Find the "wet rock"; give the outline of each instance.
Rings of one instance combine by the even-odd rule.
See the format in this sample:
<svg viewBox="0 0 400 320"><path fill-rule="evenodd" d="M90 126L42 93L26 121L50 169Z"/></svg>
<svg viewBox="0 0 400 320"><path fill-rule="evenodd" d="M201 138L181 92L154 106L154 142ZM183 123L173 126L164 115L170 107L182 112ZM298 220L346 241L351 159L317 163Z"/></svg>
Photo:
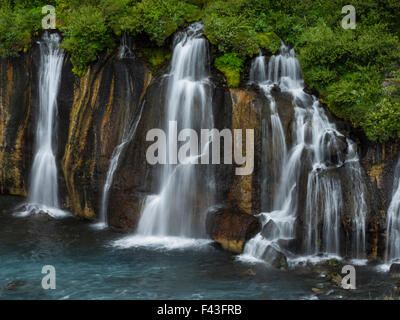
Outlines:
<svg viewBox="0 0 400 320"><path fill-rule="evenodd" d="M273 247L272 246L268 246L264 252L261 258L270 264L274 267L280 269L285 269L285 271L288 267L287 259L285 255L284 254Z"/></svg>
<svg viewBox="0 0 400 320"><path fill-rule="evenodd" d="M389 272L392 277L400 278L400 263L392 263L390 267L390 268Z"/></svg>
<svg viewBox="0 0 400 320"><path fill-rule="evenodd" d="M249 269L244 273L247 275L251 276L255 276L256 274L256 272L251 269Z"/></svg>
<svg viewBox="0 0 400 320"><path fill-rule="evenodd" d="M323 294L324 292L325 291L320 288L313 288L311 289L313 293L318 294Z"/></svg>
<svg viewBox="0 0 400 320"><path fill-rule="evenodd" d="M280 248L282 248L291 252L296 252L298 251L300 246L299 245L300 243L295 239L279 239L277 242Z"/></svg>
<svg viewBox="0 0 400 320"><path fill-rule="evenodd" d="M16 281L12 281L8 283L7 284L5 287L6 290L14 290L24 285L24 282L22 281L18 281L18 280Z"/></svg>
<svg viewBox="0 0 400 320"><path fill-rule="evenodd" d="M151 79L151 73L140 60L132 59L119 59L117 55L101 57L87 72L83 77L79 78L72 74L70 62L66 61L63 69L58 100L58 109L60 113L58 123L63 130L58 136L59 153L57 157L60 163L59 178L64 180L59 183L61 199L67 203L67 208L75 214L86 219L95 219L100 211L100 206L104 183L110 163L110 159L114 149L121 141L128 116L136 117L139 113L147 87ZM121 184L117 186L121 190L125 186ZM111 189L109 201L113 201ZM141 150L137 150L137 154L141 154ZM136 177L131 176L131 180L135 180ZM113 177L118 176L117 171ZM141 179L142 184L146 179Z"/></svg>
<svg viewBox="0 0 400 320"><path fill-rule="evenodd" d="M334 272L329 274L328 273L327 277L331 282L337 286L339 286L340 287L342 283L342 278L337 272Z"/></svg>
<svg viewBox="0 0 400 320"><path fill-rule="evenodd" d="M327 131L322 139L322 143L325 149L324 155L324 159L325 163L329 166L338 165L343 163L345 159L345 155L347 147L346 137L339 135L333 131Z"/></svg>
<svg viewBox="0 0 400 320"><path fill-rule="evenodd" d="M30 100L35 88L32 87L37 79L31 79L30 73L32 66L32 62L29 55L20 55L22 56L5 59L0 59L0 160L0 192L3 194L26 196L26 192L28 185L28 175L32 162L32 154L34 135L34 131L30 123L32 119L33 108Z"/></svg>
<svg viewBox="0 0 400 320"><path fill-rule="evenodd" d="M253 160L254 166L253 170L251 174L241 175L236 175L234 171L232 173L232 182L228 197L229 206L236 207L245 213L254 214L259 212L260 203L260 195L256 187L259 183L260 174L258 173L261 149L261 113L263 109L266 98L262 95L249 90L239 89L230 89L231 103L232 107L231 122L232 129L240 129L244 130L249 129L254 130L254 141L247 141L253 145L249 148L254 149L254 153L250 153L247 160L250 164ZM246 142L244 139L243 150L247 149ZM245 167L244 164L240 166Z"/></svg>
<svg viewBox="0 0 400 320"><path fill-rule="evenodd" d="M222 246L225 250L237 253L241 253L247 240L255 236L260 231L261 227L260 223L256 217L235 209L219 208L215 208L208 212L206 220L206 229L211 238Z"/></svg>
<svg viewBox="0 0 400 320"><path fill-rule="evenodd" d="M279 229L273 220L269 220L262 229L261 234L264 238L270 240L275 239L278 235L279 237Z"/></svg>

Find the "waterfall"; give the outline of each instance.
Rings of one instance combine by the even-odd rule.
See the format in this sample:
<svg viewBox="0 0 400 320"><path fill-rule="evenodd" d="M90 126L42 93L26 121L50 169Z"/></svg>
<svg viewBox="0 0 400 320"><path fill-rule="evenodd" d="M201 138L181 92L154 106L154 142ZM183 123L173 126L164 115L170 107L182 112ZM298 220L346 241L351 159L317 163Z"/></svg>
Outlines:
<svg viewBox="0 0 400 320"><path fill-rule="evenodd" d="M400 259L400 158L396 166L393 187L392 199L387 213L386 248L386 262L391 263L393 260Z"/></svg>
<svg viewBox="0 0 400 320"><path fill-rule="evenodd" d="M63 50L59 47L60 37L58 34L45 32L39 44L40 52L39 81L39 104L35 140L35 148L33 165L31 170L28 203L25 207L25 214L33 213L45 212L52 216L57 216L61 214L58 196L57 167L54 151L56 142L54 130L56 126L57 102L57 98L59 89L64 55Z"/></svg>
<svg viewBox="0 0 400 320"><path fill-rule="evenodd" d="M134 57L134 53L133 53L131 48L132 48L131 38L127 36L126 32L123 32L121 39L121 41L120 50L118 55L119 59L128 58L132 58Z"/></svg>
<svg viewBox="0 0 400 320"><path fill-rule="evenodd" d="M241 259L268 259L267 251L271 248L289 255L293 254L279 244L296 237L295 229L299 200L301 179L302 173L307 173L307 183L305 213L305 253L310 254L324 253L339 256L341 251L340 242L341 213L343 204L343 194L341 180L334 171L342 166L352 178L355 187L359 192L354 199L355 203L352 214L354 232L353 257L361 257L365 248L365 221L366 207L364 197L364 187L357 155L352 141L344 137L329 120L317 98L304 92L304 85L299 63L294 51L282 43L279 53L270 57L267 68L264 56L260 55L253 60L250 72L250 82L255 84L262 90L269 101L270 117L262 120L262 172L261 198L266 197L267 186L273 185L273 195L272 204L266 205L262 201L260 217L264 232L262 231L247 243ZM276 88L291 95L294 109L294 119L292 124L291 147L286 147L287 139L282 128L279 111L271 91ZM272 161L267 159L272 156Z"/></svg>
<svg viewBox="0 0 400 320"><path fill-rule="evenodd" d="M274 83L270 80L271 74L267 80L265 69L265 57L260 54L254 61L250 73L250 83L258 85L264 93L269 101L270 109L270 120L262 119L262 157L263 179L261 185L261 194L268 194L268 184L277 185L286 159L287 151L286 142L280 118L276 108L276 103L271 93ZM263 197L261 206L263 210L270 209L272 204L267 202L267 197ZM275 150L272 159L269 159L268 154L271 150ZM279 204L275 204L273 209L278 209ZM271 139L267 138L271 135Z"/></svg>
<svg viewBox="0 0 400 320"><path fill-rule="evenodd" d="M109 199L109 191L112 185L115 172L118 167L120 157L127 145L133 138L140 120L144 102L142 104L138 115L132 114L129 104L131 101L131 93L132 89L130 84L128 71L124 68L127 106L125 108L124 120L122 137L120 142L113 151L110 161L109 167L107 172L102 194L100 210L100 222L95 224L95 227L100 229L108 226L108 221L107 214ZM125 33L122 34L120 50L118 56L119 59L130 58L134 57L129 40Z"/></svg>
<svg viewBox="0 0 400 320"><path fill-rule="evenodd" d="M159 186L160 194L150 196L145 200L137 230L137 235L143 236L197 238L205 237L205 225L204 220L207 209L212 203L212 189L214 184L213 175L210 166L195 166L188 155L185 162L178 164L167 164L162 166ZM202 23L194 23L184 31L179 33L175 36L173 53L169 72L166 82L166 95L164 124L167 129L170 121L177 121L178 132L183 128L190 128L198 131L202 128L213 128L213 122L211 94L212 84L209 79L210 75L208 65L209 61L207 41L202 35ZM165 129L167 137L167 158L169 158L174 150L174 135Z"/></svg>

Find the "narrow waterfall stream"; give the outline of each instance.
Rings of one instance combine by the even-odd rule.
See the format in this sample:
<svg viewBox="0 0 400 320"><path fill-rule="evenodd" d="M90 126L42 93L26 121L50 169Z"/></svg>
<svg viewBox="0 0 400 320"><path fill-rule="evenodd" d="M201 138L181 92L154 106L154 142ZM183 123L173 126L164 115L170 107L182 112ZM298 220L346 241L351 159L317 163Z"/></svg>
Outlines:
<svg viewBox="0 0 400 320"><path fill-rule="evenodd" d="M201 128L213 128L213 122L211 94L212 84L209 79L209 71L208 44L202 33L202 23L194 23L184 31L179 33L175 36L173 53L169 73L165 81L166 89L164 128L167 140L167 154L168 164L162 165L159 187L160 192L156 195L148 196L144 203L136 235L132 241L157 242L164 245L169 242L167 238L173 242L191 243L192 239L205 238L205 213L212 203L214 179L210 166L198 166L193 163L193 159L186 154L184 163L175 164L171 161L176 153L175 144L177 137L170 128L175 122L177 133L184 129L192 129L199 133ZM186 141L178 137L180 143Z"/></svg>
<svg viewBox="0 0 400 320"><path fill-rule="evenodd" d="M266 197L265 190L274 190L271 201L262 201L262 211L259 216L263 226L263 230L247 243L240 259L272 261L282 252L289 258L297 258L285 245L291 241L302 241L296 239L296 225L299 212L300 181L302 173L308 172L306 197L305 222L306 239L302 251L309 255L325 254L341 257L340 239L341 215L343 203L341 180L334 173L336 169L344 167L358 193L353 193L352 223L356 235L354 240L352 258L362 258L365 251L365 223L366 207L364 197L364 185L354 143L343 136L329 120L317 98L304 92L304 86L299 63L293 50L282 44L279 54L271 57L267 66L264 58L261 54L253 61L250 73L250 83L256 84L264 93L269 101L270 116L263 119L262 142L262 179L261 198ZM284 134L277 104L272 94L274 88L291 95L294 112L294 119L291 124L292 136L289 140ZM267 160L272 155L273 161Z"/></svg>
<svg viewBox="0 0 400 320"><path fill-rule="evenodd" d="M100 211L100 222L95 224L95 228L104 228L108 226L107 215L109 197L109 193L114 177L115 172L118 167L119 160L122 153L125 149L127 144L132 140L135 135L137 127L138 126L143 108L143 102L137 115L132 114L130 107L126 106L125 111L122 137L120 142L113 151L103 188ZM124 33L121 39L121 44L120 51L118 55L119 59L130 58L134 57L129 40L125 33ZM128 104L131 102L131 92L132 90L130 81L128 71L124 68L126 96L126 100Z"/></svg>
<svg viewBox="0 0 400 320"><path fill-rule="evenodd" d="M387 250L386 255L386 262L390 263L395 260L400 259L400 158L395 169L395 174L393 186L393 190L392 199L388 210L387 217L387 233L386 246Z"/></svg>
<svg viewBox="0 0 400 320"><path fill-rule="evenodd" d="M30 175L30 183L28 197L28 203L24 207L24 211L20 214L25 215L32 213L37 213L44 212L54 217L66 214L60 208L58 196L57 167L54 151L56 141L54 131L56 125L57 105L57 99L60 83L64 53L59 44L61 39L58 34L45 32L42 38L39 42L40 54L39 79L39 104L35 140L35 148L33 164Z"/></svg>

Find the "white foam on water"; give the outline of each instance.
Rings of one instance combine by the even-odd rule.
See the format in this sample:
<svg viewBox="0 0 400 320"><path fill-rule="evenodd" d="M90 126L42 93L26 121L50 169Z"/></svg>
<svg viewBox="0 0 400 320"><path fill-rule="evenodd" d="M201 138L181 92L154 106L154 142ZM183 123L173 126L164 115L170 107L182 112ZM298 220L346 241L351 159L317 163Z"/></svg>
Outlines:
<svg viewBox="0 0 400 320"><path fill-rule="evenodd" d="M192 248L202 248L209 245L212 241L208 239L196 239L179 237L167 236L151 236L133 235L135 236L130 236L117 240L112 243L112 246L120 249L137 248L141 248L141 247L154 249L165 250L172 250Z"/></svg>
<svg viewBox="0 0 400 320"><path fill-rule="evenodd" d="M342 259L340 256L331 254L326 254L328 255L314 255L304 256L293 258L288 258L288 265L291 266L296 266L302 264L311 264L315 265L333 259L340 261L342 261Z"/></svg>
<svg viewBox="0 0 400 320"><path fill-rule="evenodd" d="M368 263L368 259L352 259L349 261L349 265L350 264L358 266L366 266Z"/></svg>
<svg viewBox="0 0 400 320"><path fill-rule="evenodd" d="M61 218L62 218L73 215L70 212L57 208L47 206L40 204L28 203L30 204L25 204L16 209L16 213L13 213L13 216L18 217L25 217L33 215L46 214L51 217L56 219Z"/></svg>
<svg viewBox="0 0 400 320"><path fill-rule="evenodd" d="M91 227L96 230L102 230L107 228L108 227L106 223L104 222L98 222L93 224L92 223Z"/></svg>

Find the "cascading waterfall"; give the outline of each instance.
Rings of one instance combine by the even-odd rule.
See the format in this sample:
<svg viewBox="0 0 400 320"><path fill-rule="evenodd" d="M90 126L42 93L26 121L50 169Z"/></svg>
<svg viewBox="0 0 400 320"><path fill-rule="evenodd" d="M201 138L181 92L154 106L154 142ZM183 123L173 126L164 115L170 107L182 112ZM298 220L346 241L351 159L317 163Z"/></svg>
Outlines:
<svg viewBox="0 0 400 320"><path fill-rule="evenodd" d="M366 215L367 211L366 194L367 194L366 187L363 181L362 171L357 152L355 143L348 140L348 155L345 164L346 173L351 179L351 201L353 204L352 237L352 257L356 259L365 259L366 249Z"/></svg>
<svg viewBox="0 0 400 320"><path fill-rule="evenodd" d="M144 236L198 238L205 237L204 222L204 214L212 202L213 175L208 166L198 166L194 165L191 158L187 156L184 163L163 165L160 183L160 194L147 197L145 201L137 231L137 235ZM198 130L202 128L213 128L213 122L211 98L212 84L209 79L208 54L207 40L202 35L202 23L194 23L183 32L178 33L174 40L174 47L169 74L167 78L167 87L165 111L165 129L169 127L170 121L177 121L178 131L187 128ZM167 159L171 159L174 152L174 135L167 129Z"/></svg>
<svg viewBox="0 0 400 320"><path fill-rule="evenodd" d="M103 228L108 227L107 214L109 199L109 193L114 177L115 172L118 167L120 156L125 149L128 143L132 140L134 136L141 117L141 113L143 109L143 103L137 116L131 113L129 106L125 108L124 120L122 137L121 141L113 151L110 161L110 164L108 169L101 199L100 216L100 222L95 225L98 228ZM128 42L125 32L122 37L120 52L118 56L121 59L135 57ZM128 71L125 68L125 77L126 99L127 103L129 104L131 100L131 92L132 90L129 79Z"/></svg>
<svg viewBox="0 0 400 320"><path fill-rule="evenodd" d="M54 151L55 139L54 131L56 122L57 106L57 99L60 83L64 55L63 50L59 47L60 37L58 34L45 32L39 44L40 52L39 81L39 106L36 131L34 160L30 176L30 180L28 203L25 207L25 214L34 213L45 212L52 216L58 216L64 214L59 208L57 174L57 168Z"/></svg>
<svg viewBox="0 0 400 320"><path fill-rule="evenodd" d="M260 54L254 61L250 73L250 83L257 84L265 94L270 103L270 118L268 122L264 117L262 120L262 144L263 178L261 186L261 194L268 194L268 185L277 185L279 181L282 172L283 166L286 160L287 152L286 142L280 118L276 108L276 104L275 100L271 94L271 91L274 85L270 78L271 74L267 80L265 66L265 57ZM270 209L272 204L267 202L267 197L263 197L262 200L261 209L264 210ZM274 150L274 154L272 158L268 157L269 150ZM278 209L279 204L275 204L273 209ZM267 139L270 134L271 139Z"/></svg>
<svg viewBox="0 0 400 320"><path fill-rule="evenodd" d="M133 58L134 56L134 54L131 48L132 48L131 38L127 36L126 32L123 32L121 39L121 41L120 50L118 55L119 59L128 58Z"/></svg>
<svg viewBox="0 0 400 320"><path fill-rule="evenodd" d="M321 252L340 256L340 215L343 203L341 181L331 171L344 166L353 179L352 181L359 192L352 201L356 203L352 213L355 237L353 247L354 257L361 257L365 249L365 221L366 207L364 197L364 187L357 155L353 143L344 137L328 119L317 98L304 92L304 86L299 63L293 50L282 44L279 54L270 58L266 72L265 58L261 54L253 61L250 73L250 82L257 84L264 92L270 103L270 119L263 119L262 169L264 183L260 191L264 193L268 184L274 184L273 205L268 207L273 211L259 213L263 228L268 228L268 232L262 231L246 244L242 258L252 258L268 260L269 247L289 255L292 254L280 246L283 240L295 239L295 224L297 216L301 173L305 170L308 172L305 219L306 229L305 250L306 254L317 254ZM291 94L294 111L294 120L292 124L292 139L290 151L286 150L286 140L276 103L270 91L277 85L280 90ZM272 161L266 161L268 155L274 157ZM347 149L347 155L342 151ZM262 205L262 211L267 207ZM270 177L270 181L264 177Z"/></svg>
<svg viewBox="0 0 400 320"><path fill-rule="evenodd" d="M395 172L393 188L392 198L387 214L387 221L386 256L386 262L390 263L391 262L397 259L400 259L400 160L399 160L396 167Z"/></svg>

